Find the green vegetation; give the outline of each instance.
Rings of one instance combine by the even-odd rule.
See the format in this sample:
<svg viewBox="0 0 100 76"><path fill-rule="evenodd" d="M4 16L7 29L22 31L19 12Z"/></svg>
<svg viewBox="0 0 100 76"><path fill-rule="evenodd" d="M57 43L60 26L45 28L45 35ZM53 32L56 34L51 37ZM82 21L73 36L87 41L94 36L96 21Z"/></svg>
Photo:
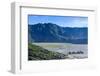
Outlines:
<svg viewBox="0 0 100 76"><path fill-rule="evenodd" d="M39 46L29 43L28 46L28 60L45 60L58 59L64 59L69 57L67 56L66 55L61 53L55 52L50 51Z"/></svg>

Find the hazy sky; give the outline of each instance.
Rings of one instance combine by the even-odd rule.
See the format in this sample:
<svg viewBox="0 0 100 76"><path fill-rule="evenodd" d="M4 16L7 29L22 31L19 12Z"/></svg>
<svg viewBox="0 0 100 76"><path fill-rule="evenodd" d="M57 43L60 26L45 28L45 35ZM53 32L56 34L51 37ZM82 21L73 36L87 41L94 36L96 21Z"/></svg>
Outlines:
<svg viewBox="0 0 100 76"><path fill-rule="evenodd" d="M76 16L51 16L37 15L28 15L28 24L32 24L43 23L52 23L56 24L60 26L67 27L87 27L88 25L88 17Z"/></svg>

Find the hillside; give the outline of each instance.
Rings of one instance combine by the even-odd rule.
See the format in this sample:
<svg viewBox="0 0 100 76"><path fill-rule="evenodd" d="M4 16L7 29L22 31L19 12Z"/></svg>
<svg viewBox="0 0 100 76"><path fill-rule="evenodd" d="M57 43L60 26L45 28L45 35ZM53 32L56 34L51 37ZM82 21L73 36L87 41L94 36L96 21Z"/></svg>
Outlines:
<svg viewBox="0 0 100 76"><path fill-rule="evenodd" d="M28 45L28 60L45 60L58 59L62 59L69 58L67 56L61 53L55 52L50 51L39 46L31 44L30 42Z"/></svg>
<svg viewBox="0 0 100 76"><path fill-rule="evenodd" d="M62 42L68 43L83 44L87 44L88 42L88 31L87 27L62 27L58 25L51 23L37 23L39 24L29 25L28 26L28 41L31 42L59 42L64 43Z"/></svg>

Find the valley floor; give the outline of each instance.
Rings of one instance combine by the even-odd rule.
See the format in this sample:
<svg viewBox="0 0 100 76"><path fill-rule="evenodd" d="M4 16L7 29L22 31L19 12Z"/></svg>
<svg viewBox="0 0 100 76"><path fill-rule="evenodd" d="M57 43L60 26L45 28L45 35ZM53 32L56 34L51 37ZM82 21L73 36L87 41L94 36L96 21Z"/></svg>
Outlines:
<svg viewBox="0 0 100 76"><path fill-rule="evenodd" d="M47 58L44 59L40 59L42 58L38 59L37 60L44 60L59 59L74 59L78 58L76 59L87 58L88 56L88 51L87 44L77 44L63 43L32 43L31 46L32 44L32 49L35 50L35 54L41 54L40 53L40 51L43 56L41 57L45 56ZM35 55L33 57L33 61L35 59L36 60L36 59L34 57ZM36 47L40 49L35 49ZM32 51L30 54L33 53Z"/></svg>

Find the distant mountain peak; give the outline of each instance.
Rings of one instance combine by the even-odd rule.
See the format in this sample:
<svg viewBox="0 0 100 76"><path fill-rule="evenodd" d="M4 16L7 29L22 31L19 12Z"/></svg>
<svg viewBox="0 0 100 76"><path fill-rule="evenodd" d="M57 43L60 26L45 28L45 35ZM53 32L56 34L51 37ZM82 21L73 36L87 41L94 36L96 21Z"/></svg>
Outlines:
<svg viewBox="0 0 100 76"><path fill-rule="evenodd" d="M56 24L52 23L39 23L32 25L28 25L28 31L29 37L28 35L29 39L28 37L29 41L30 41L31 38L31 41L36 42L59 42L74 43L87 43L88 37L88 28L86 27L62 27Z"/></svg>

